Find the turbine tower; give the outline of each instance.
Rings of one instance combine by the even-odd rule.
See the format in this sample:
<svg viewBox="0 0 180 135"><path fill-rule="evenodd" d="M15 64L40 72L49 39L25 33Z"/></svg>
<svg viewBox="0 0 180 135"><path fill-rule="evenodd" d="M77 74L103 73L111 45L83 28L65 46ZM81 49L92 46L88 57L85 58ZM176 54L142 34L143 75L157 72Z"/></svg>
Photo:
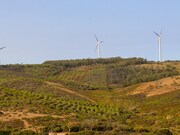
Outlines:
<svg viewBox="0 0 180 135"><path fill-rule="evenodd" d="M159 62L162 62L162 58L161 45L161 40L162 32L159 33L155 32L154 32L157 36L158 37L158 41L159 53Z"/></svg>
<svg viewBox="0 0 180 135"><path fill-rule="evenodd" d="M95 40L96 38L97 43L95 51L99 52L98 53L98 57L96 58L100 58L100 47L101 43L105 42L103 41L99 41L96 35L94 33Z"/></svg>

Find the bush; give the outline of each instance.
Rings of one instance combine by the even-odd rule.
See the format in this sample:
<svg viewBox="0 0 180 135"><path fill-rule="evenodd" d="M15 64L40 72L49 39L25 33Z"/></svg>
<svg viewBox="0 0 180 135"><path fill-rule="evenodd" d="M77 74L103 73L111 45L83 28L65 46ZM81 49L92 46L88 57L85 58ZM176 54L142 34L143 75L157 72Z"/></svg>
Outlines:
<svg viewBox="0 0 180 135"><path fill-rule="evenodd" d="M134 131L139 132L149 132L149 129L146 128L142 126L136 126L138 127L134 127Z"/></svg>
<svg viewBox="0 0 180 135"><path fill-rule="evenodd" d="M20 131L9 134L11 135L37 135L39 134L31 130L26 130L24 131Z"/></svg>
<svg viewBox="0 0 180 135"><path fill-rule="evenodd" d="M11 132L9 131L0 131L0 135L10 135Z"/></svg>
<svg viewBox="0 0 180 135"><path fill-rule="evenodd" d="M54 132L62 132L64 130L60 128L62 127L55 127L51 130Z"/></svg>
<svg viewBox="0 0 180 135"><path fill-rule="evenodd" d="M70 132L79 132L80 130L80 125L72 125L70 128Z"/></svg>
<svg viewBox="0 0 180 135"><path fill-rule="evenodd" d="M88 131L90 130L86 131L81 131L76 133L72 133L69 135L95 135L95 132L93 131Z"/></svg>
<svg viewBox="0 0 180 135"><path fill-rule="evenodd" d="M48 135L50 129L47 127L45 127L40 130L40 135Z"/></svg>
<svg viewBox="0 0 180 135"><path fill-rule="evenodd" d="M3 115L5 114L2 112L0 112L0 116Z"/></svg>
<svg viewBox="0 0 180 135"><path fill-rule="evenodd" d="M131 126L125 125L120 125L114 129L114 132L118 132L125 131L130 132L134 132L134 130Z"/></svg>
<svg viewBox="0 0 180 135"><path fill-rule="evenodd" d="M163 129L159 129L156 133L158 135L172 135L172 133L169 129L165 128L161 128Z"/></svg>

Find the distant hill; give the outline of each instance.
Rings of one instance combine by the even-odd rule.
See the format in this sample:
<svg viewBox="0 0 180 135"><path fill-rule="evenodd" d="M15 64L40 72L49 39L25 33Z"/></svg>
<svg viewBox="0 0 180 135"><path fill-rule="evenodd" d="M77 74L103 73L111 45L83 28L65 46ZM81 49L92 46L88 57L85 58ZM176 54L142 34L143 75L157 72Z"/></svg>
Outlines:
<svg viewBox="0 0 180 135"><path fill-rule="evenodd" d="M18 64L12 65L0 65L0 134L40 134L44 135L51 131L56 132L65 132L73 134L124 134L147 134L180 134L180 113L180 65L180 61L168 61L160 63L146 60L142 58L125 58L115 57L115 58L99 59L60 60L56 61L46 61L41 64L22 65Z"/></svg>

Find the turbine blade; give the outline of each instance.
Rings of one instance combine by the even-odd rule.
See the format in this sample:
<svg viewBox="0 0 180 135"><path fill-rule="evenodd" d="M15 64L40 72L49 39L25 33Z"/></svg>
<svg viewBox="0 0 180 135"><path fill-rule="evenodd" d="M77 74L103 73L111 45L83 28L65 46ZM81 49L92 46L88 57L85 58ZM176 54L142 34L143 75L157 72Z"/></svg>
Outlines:
<svg viewBox="0 0 180 135"><path fill-rule="evenodd" d="M96 35L94 33L94 36L97 42L99 41Z"/></svg>
<svg viewBox="0 0 180 135"><path fill-rule="evenodd" d="M159 38L160 36L158 33L154 32Z"/></svg>
<svg viewBox="0 0 180 135"><path fill-rule="evenodd" d="M95 50L96 53L98 46L98 45L97 43Z"/></svg>
<svg viewBox="0 0 180 135"><path fill-rule="evenodd" d="M5 48L7 47L5 46L3 47L1 47L0 50L4 49Z"/></svg>
<svg viewBox="0 0 180 135"><path fill-rule="evenodd" d="M100 43L103 43L105 41L100 41Z"/></svg>

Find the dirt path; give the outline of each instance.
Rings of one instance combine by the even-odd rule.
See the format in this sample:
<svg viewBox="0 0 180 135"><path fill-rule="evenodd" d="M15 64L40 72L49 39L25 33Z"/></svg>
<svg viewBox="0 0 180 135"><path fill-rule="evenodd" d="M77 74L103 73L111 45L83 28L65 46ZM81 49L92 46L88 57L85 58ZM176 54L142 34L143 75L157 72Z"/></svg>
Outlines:
<svg viewBox="0 0 180 135"><path fill-rule="evenodd" d="M87 97L72 90L66 88L62 85L58 83L51 82L47 81L45 81L45 83L53 87L64 91L70 94L83 98L94 103L95 103L97 102L93 100L88 97Z"/></svg>

